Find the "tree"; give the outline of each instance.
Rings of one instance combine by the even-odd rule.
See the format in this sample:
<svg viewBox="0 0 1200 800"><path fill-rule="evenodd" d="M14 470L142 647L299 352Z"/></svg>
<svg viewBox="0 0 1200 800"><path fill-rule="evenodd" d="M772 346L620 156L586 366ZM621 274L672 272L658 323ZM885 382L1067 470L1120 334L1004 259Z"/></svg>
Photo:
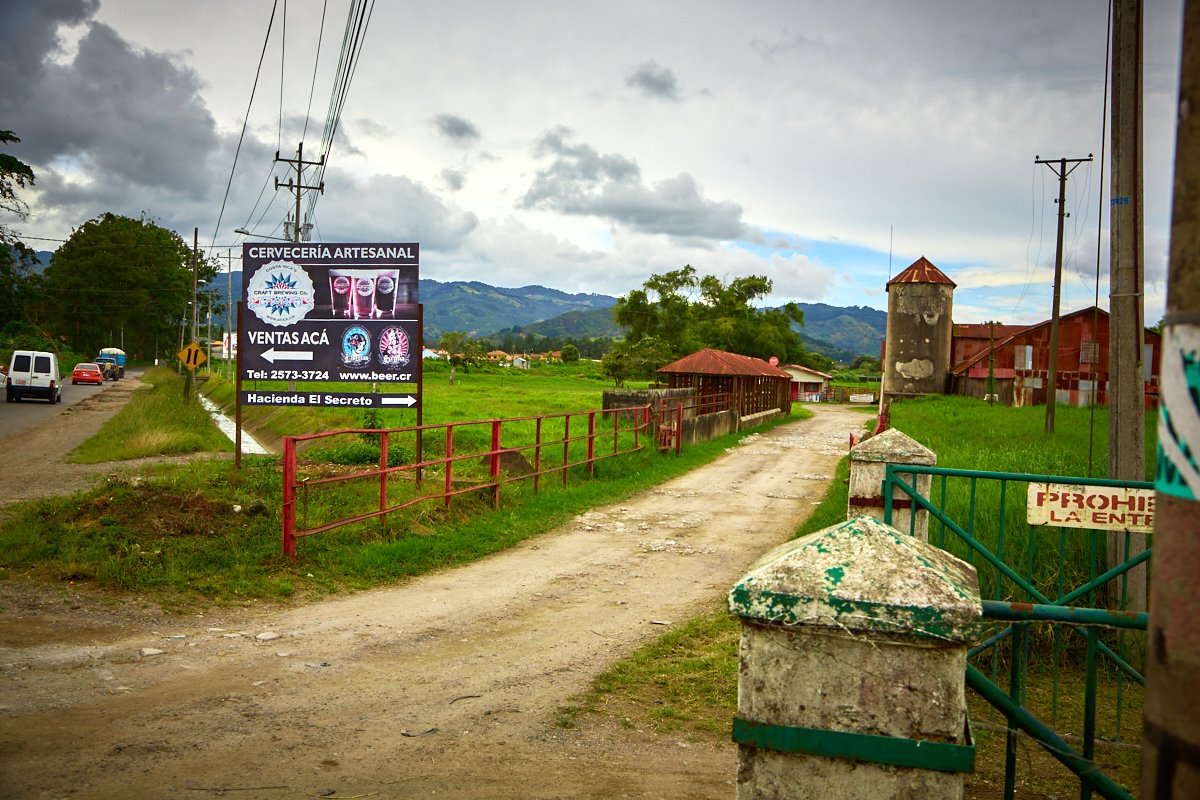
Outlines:
<svg viewBox="0 0 1200 800"><path fill-rule="evenodd" d="M46 291L52 307L51 319L55 330L81 352L115 344L123 337L126 349L136 353L152 352L156 342L175 342L181 325L190 325L193 283L191 247L178 235L144 217L137 219L106 213L84 224L56 251L46 272ZM210 280L218 270L213 262L199 264L199 281Z"/></svg>
<svg viewBox="0 0 1200 800"><path fill-rule="evenodd" d="M459 365L465 367L477 365L485 354L481 343L471 338L466 331L450 331L442 333L439 343L439 347L446 352L448 362L450 366L450 378L449 382L452 386L455 381L456 369Z"/></svg>
<svg viewBox="0 0 1200 800"><path fill-rule="evenodd" d="M710 347L765 359L775 355L782 361L809 365L820 358L808 353L793 326L804 324L803 312L794 302L772 309L756 308L754 303L769 296L774 285L768 277L755 275L734 279L726 283L714 276L698 278L694 268L688 265L680 270L653 276L642 287L619 299L613 310L613 320L627 330L626 341L633 345L645 337L659 338L676 355L684 355L705 347ZM694 302L689 295L698 290L700 296Z"/></svg>
<svg viewBox="0 0 1200 800"><path fill-rule="evenodd" d="M613 309L613 320L627 330L626 340L633 344L648 336L656 337L668 343L677 353L690 352L697 348L690 334L692 304L689 295L699 284L695 269L688 264L682 269L669 272L664 275L654 275L644 283L643 289L633 291L618 300Z"/></svg>
<svg viewBox="0 0 1200 800"><path fill-rule="evenodd" d="M31 321L32 310L40 295L41 277L35 270L36 254L20 240L18 233L7 226L0 224L0 327L11 321ZM18 195L18 190L34 186L35 174L29 165L9 154L0 153L0 209L13 214L22 220L28 218L28 206ZM10 131L0 129L0 144L19 143L20 139Z"/></svg>
<svg viewBox="0 0 1200 800"><path fill-rule="evenodd" d="M0 152L0 209L14 214L24 221L28 215L28 207L17 195L17 188L23 189L35 184L35 176L31 167L13 156ZM14 135L12 131L0 130L0 144L19 143L20 139Z"/></svg>
<svg viewBox="0 0 1200 800"><path fill-rule="evenodd" d="M623 387L627 379L650 379L654 377L657 369L673 360L673 353L667 343L655 337L644 337L636 342L625 340L616 342L601 361L601 370L607 377L612 378L617 388Z"/></svg>
<svg viewBox="0 0 1200 800"><path fill-rule="evenodd" d="M571 363L579 361L580 357L580 352L578 347L573 344L567 344L562 347L560 352L562 361L565 363Z"/></svg>

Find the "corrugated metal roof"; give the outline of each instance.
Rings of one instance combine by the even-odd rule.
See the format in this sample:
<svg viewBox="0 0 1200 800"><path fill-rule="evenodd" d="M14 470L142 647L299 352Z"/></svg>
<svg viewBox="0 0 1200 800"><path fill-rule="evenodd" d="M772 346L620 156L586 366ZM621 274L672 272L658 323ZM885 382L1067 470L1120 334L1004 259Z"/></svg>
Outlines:
<svg viewBox="0 0 1200 800"><path fill-rule="evenodd" d="M661 373L686 374L783 377L791 380L790 374L771 365L760 359L713 349L703 349L656 370Z"/></svg>
<svg viewBox="0 0 1200 800"><path fill-rule="evenodd" d="M897 283L914 283L947 284L951 286L957 285L934 265L923 256L888 282L888 286Z"/></svg>
<svg viewBox="0 0 1200 800"><path fill-rule="evenodd" d="M820 376L826 379L832 379L834 375L821 372L812 368L800 365L790 364L783 367L785 371L795 370L796 371L802 371L813 375Z"/></svg>
<svg viewBox="0 0 1200 800"><path fill-rule="evenodd" d="M988 339L993 337L997 339L1004 338L1022 332L1031 326L1025 325L1011 325L997 324L993 326L986 323L964 323L953 325L952 335L956 338Z"/></svg>

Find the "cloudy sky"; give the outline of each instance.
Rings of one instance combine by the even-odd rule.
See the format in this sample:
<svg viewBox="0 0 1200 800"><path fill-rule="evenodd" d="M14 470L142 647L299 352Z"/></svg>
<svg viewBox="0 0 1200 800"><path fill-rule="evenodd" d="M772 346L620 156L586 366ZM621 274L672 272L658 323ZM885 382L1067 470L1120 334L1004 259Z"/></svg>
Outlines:
<svg viewBox="0 0 1200 800"><path fill-rule="evenodd" d="M620 295L684 263L723 278L765 273L775 284L771 305L791 300L885 308L888 277L924 254L957 282L955 321L1035 322L1049 317L1055 242L1057 179L1034 159L1101 156L1107 12L1106 0L998 3L991 0L779 0L671 3L446 0L402 3L384 0L371 11L313 212L314 240L420 242L423 277ZM281 237L290 194L273 186L302 140L306 160L320 156L350 0L40 0L0 3L0 123L23 140L5 150L32 165L38 176L28 219L15 225L36 249L52 249L76 227L99 213L146 214L220 255L243 241L235 227ZM1164 307L1181 11L1179 0L1146 3L1145 142L1147 321L1157 321ZM1102 306L1107 306L1107 191L1098 161L1078 167L1069 180L1064 312L1088 306L1094 299L1099 215Z"/></svg>

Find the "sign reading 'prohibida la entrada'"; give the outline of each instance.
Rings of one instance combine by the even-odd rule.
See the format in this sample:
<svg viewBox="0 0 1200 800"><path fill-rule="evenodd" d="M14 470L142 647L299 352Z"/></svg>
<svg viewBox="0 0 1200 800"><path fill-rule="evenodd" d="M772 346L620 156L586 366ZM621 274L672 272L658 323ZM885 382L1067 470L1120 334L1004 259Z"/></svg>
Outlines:
<svg viewBox="0 0 1200 800"><path fill-rule="evenodd" d="M1152 533L1154 525L1155 490L1148 488L1132 488L1043 483L1030 483L1028 487L1027 521L1033 525Z"/></svg>

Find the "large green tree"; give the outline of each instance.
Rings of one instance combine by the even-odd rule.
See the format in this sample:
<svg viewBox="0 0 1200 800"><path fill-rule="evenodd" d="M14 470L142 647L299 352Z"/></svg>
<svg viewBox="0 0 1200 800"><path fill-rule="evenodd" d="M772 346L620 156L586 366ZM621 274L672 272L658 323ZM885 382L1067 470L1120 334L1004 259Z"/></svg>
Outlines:
<svg viewBox="0 0 1200 800"><path fill-rule="evenodd" d="M627 331L626 341L633 344L649 336L665 342L673 356L682 356L707 347L766 359L775 355L783 362L810 365L818 358L807 352L793 326L804 324L803 312L794 302L770 309L755 307L757 302L769 297L773 287L769 277L755 275L732 279L727 283L714 276L698 277L695 269L689 264L682 269L651 277L642 287L619 299L613 311L613 320Z"/></svg>
<svg viewBox="0 0 1200 800"><path fill-rule="evenodd" d="M136 355L175 351L181 325L190 326L193 283L192 248L177 234L144 217L137 219L106 213L84 224L56 251L46 272L46 292L52 304L53 326L76 350L87 352L124 341L126 350ZM200 281L211 279L216 272L216 264L203 260L198 269Z"/></svg>
<svg viewBox="0 0 1200 800"><path fill-rule="evenodd" d="M41 294L41 278L36 269L36 254L20 240L18 233L7 225L0 224L0 329L16 321L31 322ZM28 207L17 191L35 185L35 173L29 165L8 153L0 153L0 210L11 214L22 220L28 218ZM20 143L20 139L10 131L0 129L0 144Z"/></svg>

